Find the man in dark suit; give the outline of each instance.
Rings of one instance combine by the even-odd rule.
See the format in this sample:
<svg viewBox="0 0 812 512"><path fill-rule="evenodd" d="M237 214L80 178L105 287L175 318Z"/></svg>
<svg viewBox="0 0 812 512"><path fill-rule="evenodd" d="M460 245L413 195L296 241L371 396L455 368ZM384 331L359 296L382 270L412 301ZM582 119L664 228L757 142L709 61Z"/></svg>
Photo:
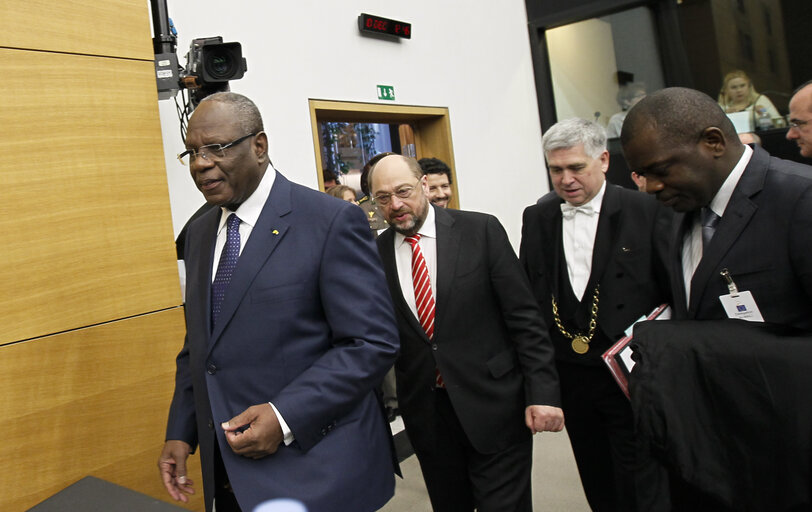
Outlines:
<svg viewBox="0 0 812 512"><path fill-rule="evenodd" d="M520 258L546 320L555 349L557 367L561 381L562 405L567 422L567 429L587 499L592 509L598 511L636 511L636 457L632 411L629 403L600 357L636 320L667 300L666 280L661 287L657 281L663 246L656 247L659 206L644 194L607 183L604 176L610 164L604 129L595 122L574 118L559 122L545 132L542 143L554 190L524 212Z"/></svg>
<svg viewBox="0 0 812 512"><path fill-rule="evenodd" d="M250 100L235 93L217 93L200 102L189 123L183 159L189 163L192 177L208 202L218 205L189 226L185 249L187 276L185 344L177 358L176 388L170 409L165 445L158 464L166 489L175 500L186 501L193 488L186 474L186 458L198 444L200 448L206 508L210 512L214 501L217 511L251 510L259 503L278 496L299 499L314 511L378 510L393 494L394 484L390 434L374 390L397 355L398 341L391 300L384 290L384 276L364 214L353 205L290 182L269 165L268 142L258 110ZM350 267L339 273L331 269L337 260Z"/></svg>
<svg viewBox="0 0 812 512"><path fill-rule="evenodd" d="M676 318L684 319L719 319L728 317L719 298L729 293L728 281L721 273L725 268L739 291L750 291L764 321L808 329L812 328L812 223L812 170L809 166L775 158L759 147L752 148L740 143L731 122L709 97L692 89L670 88L643 99L622 136L623 151L631 169L647 177L647 191L678 212L673 221L669 259Z"/></svg>
<svg viewBox="0 0 812 512"><path fill-rule="evenodd" d="M771 157L759 147L752 148L741 143L732 124L713 99L698 91L681 88L668 88L648 96L631 110L624 124L621 140L630 169L646 177L647 191L678 212L670 229L671 243L668 256L675 318L700 320L734 318L757 320L810 330L812 325L812 169L808 166ZM726 510L713 497L702 494L682 479L672 474L673 507L679 510ZM708 435L724 438L726 433L711 430ZM758 481L759 474L751 474L752 481Z"/></svg>
<svg viewBox="0 0 812 512"><path fill-rule="evenodd" d="M532 511L531 485L532 432L557 431L563 427L552 351L541 316L504 229L493 216L434 207L427 200L427 181L415 159L396 155L381 159L369 174L370 190L390 226L377 240L395 307L401 339L401 355L396 364L399 403L407 432L419 460L434 511Z"/></svg>

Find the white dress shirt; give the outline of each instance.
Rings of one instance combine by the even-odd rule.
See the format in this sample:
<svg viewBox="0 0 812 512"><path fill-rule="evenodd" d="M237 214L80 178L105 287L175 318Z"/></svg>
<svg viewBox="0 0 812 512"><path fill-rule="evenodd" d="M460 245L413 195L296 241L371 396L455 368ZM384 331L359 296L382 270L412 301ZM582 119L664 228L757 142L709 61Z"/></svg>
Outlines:
<svg viewBox="0 0 812 512"><path fill-rule="evenodd" d="M241 221L239 226L240 238L240 254L241 254L269 196L275 179L276 170L269 166L254 192L238 207L236 211L232 211L225 207L221 207L221 215L217 233L212 272L212 283L215 277L221 254L226 242L227 236L226 222L229 215L234 212ZM271 406L279 421L284 437L284 445L292 444L295 438L291 430L277 409L272 403L268 402Z"/></svg>
<svg viewBox="0 0 812 512"><path fill-rule="evenodd" d="M411 267L412 257L412 250L410 245L403 234L396 232L394 238L395 259L398 276L404 299L416 318L418 318ZM436 302L437 256L437 242L435 216L434 208L429 205L427 217L418 232L421 236L418 243L427 265L430 281L432 294Z"/></svg>
<svg viewBox="0 0 812 512"><path fill-rule="evenodd" d="M594 245L602 202L605 193L606 181L604 181L599 191L590 201L579 207L575 207L575 215L568 215L562 212L562 240L569 278L572 289L579 302L583 296L590 277ZM574 206L566 202L562 207L562 211ZM595 213L589 214L583 212L591 209Z"/></svg>
<svg viewBox="0 0 812 512"><path fill-rule="evenodd" d="M691 283L692 277L702 258L703 249L701 216L697 210L693 216L692 227L683 235L682 257L683 275L686 294L686 301L690 308ZM709 208L721 219L733 193L742 175L752 156L753 151L748 145L744 145L744 151L739 161L727 177L709 204Z"/></svg>

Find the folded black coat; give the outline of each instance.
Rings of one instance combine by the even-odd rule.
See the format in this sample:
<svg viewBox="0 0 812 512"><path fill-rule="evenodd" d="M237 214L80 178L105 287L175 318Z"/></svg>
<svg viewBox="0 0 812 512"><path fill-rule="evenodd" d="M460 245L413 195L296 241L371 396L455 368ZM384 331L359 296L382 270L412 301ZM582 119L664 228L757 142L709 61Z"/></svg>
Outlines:
<svg viewBox="0 0 812 512"><path fill-rule="evenodd" d="M812 386L812 335L782 326L733 320L712 321L652 321L636 325L634 336L636 365L630 377L630 391L641 453L647 454L689 485L734 510L748 511L809 510L812 506L812 403L808 397ZM649 489L650 495L663 498L668 494L667 479L659 479L658 488Z"/></svg>

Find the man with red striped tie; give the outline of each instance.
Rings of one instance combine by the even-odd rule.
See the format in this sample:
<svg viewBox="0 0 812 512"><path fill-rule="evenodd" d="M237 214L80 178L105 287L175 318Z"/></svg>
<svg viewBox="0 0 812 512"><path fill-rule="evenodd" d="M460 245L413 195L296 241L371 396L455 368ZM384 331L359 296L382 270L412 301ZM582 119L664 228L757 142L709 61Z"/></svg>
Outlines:
<svg viewBox="0 0 812 512"><path fill-rule="evenodd" d="M416 160L398 155L383 157L369 172L370 193L390 226L377 240L395 307L401 341L401 353L396 365L399 403L406 429L419 461L434 511L532 511L531 485L532 433L562 430L564 421L559 401L558 379L553 360L553 351L545 325L526 278L504 230L495 216L440 208L429 205L427 183Z"/></svg>

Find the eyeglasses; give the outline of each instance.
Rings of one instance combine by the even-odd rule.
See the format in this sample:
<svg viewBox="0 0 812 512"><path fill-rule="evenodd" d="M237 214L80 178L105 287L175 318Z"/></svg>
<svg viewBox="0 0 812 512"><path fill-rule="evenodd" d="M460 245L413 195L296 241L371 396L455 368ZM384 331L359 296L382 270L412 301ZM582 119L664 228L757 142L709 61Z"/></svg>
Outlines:
<svg viewBox="0 0 812 512"><path fill-rule="evenodd" d="M389 204L392 196L396 196L400 199L407 199L412 196L414 192L419 181L415 185L411 186L408 185L400 187L392 193L382 193L374 196L373 198L376 203L382 206L385 206Z"/></svg>
<svg viewBox="0 0 812 512"><path fill-rule="evenodd" d="M211 144L202 146L196 149L189 149L177 155L178 160L184 165L190 165L199 156L206 160L210 161L224 158L226 154L225 150L234 146L253 136L257 135L260 132L255 132L239 138L227 144Z"/></svg>
<svg viewBox="0 0 812 512"><path fill-rule="evenodd" d="M792 119L788 121L788 126L791 130L793 128L797 129L800 129L806 125L810 122L809 120L803 121L805 120L792 120Z"/></svg>

